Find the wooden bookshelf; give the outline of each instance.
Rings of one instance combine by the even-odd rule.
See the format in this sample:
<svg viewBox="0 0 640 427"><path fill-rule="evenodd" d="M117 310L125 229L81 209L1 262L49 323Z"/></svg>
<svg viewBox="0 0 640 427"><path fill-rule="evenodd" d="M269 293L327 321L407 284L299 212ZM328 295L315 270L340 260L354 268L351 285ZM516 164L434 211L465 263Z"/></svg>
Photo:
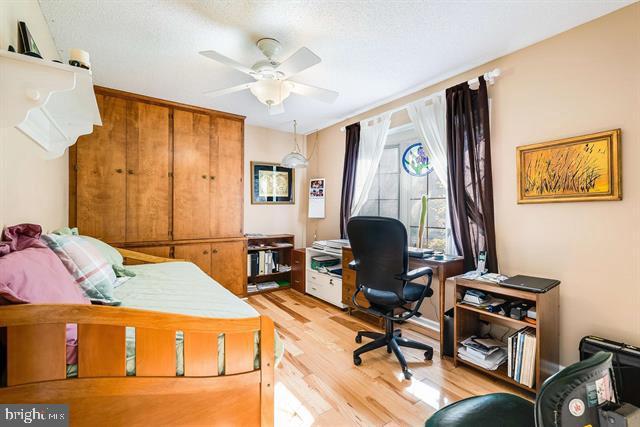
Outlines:
<svg viewBox="0 0 640 427"><path fill-rule="evenodd" d="M275 235L253 236L247 236L247 250L249 255L256 252L265 251L277 252L279 257L279 264L283 265L292 266L292 253L294 246L294 235L290 234L279 234ZM247 295L252 295L276 291L290 288L292 283L291 276L291 270L282 272L274 272L265 274L251 275L250 268L248 271L247 284L260 283L272 281L280 282L285 281L289 283L286 285L282 285L278 288L253 291L247 291Z"/></svg>
<svg viewBox="0 0 640 427"><path fill-rule="evenodd" d="M559 370L559 285L544 293L538 293L504 287L492 283L455 277L455 290L456 300L454 318L454 366L462 365L471 367L492 377L503 380L511 384L533 393L537 392L544 381ZM458 350L461 341L472 335L477 335L482 322L497 323L517 330L527 327L534 328L536 336L535 365L535 383L533 387L529 387L509 377L507 373L507 362L503 363L496 371L488 370L458 357ZM476 289L481 290L497 298L501 298L509 301L522 300L536 304L536 324L490 312L482 308L461 302L462 297L467 289Z"/></svg>

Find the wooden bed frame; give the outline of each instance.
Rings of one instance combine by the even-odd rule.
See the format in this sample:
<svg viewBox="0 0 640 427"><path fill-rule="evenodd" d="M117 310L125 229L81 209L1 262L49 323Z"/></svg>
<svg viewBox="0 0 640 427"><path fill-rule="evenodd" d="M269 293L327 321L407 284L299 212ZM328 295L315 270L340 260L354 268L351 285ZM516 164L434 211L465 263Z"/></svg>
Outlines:
<svg viewBox="0 0 640 427"><path fill-rule="evenodd" d="M49 304L0 306L0 328L6 328L6 387L0 387L0 403L64 403L69 405L71 425L252 425L273 426L274 419L274 323L267 317L229 319L208 318L126 308L91 305ZM78 378L66 378L66 327L67 323L78 324ZM125 331L126 326L136 328L136 375L127 377ZM176 331L184 332L184 376L176 376ZM147 262L176 261L125 250L120 251L126 259ZM224 334L224 375L218 375L218 334ZM261 366L254 370L254 332L260 333L259 353Z"/></svg>

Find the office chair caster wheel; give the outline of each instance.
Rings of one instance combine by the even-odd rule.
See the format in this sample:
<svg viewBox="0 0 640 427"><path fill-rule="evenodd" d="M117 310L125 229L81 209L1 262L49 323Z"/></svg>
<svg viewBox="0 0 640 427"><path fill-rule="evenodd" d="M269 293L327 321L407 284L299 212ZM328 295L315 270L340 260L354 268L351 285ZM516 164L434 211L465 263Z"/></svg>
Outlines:
<svg viewBox="0 0 640 427"><path fill-rule="evenodd" d="M362 337L359 335L358 334L355 338L355 342L359 344L362 343Z"/></svg>
<svg viewBox="0 0 640 427"><path fill-rule="evenodd" d="M362 361L360 357L358 356L354 356L353 360L354 364L354 365L359 366L361 365Z"/></svg>
<svg viewBox="0 0 640 427"><path fill-rule="evenodd" d="M407 368L403 368L403 374L405 378L405 379L410 380L412 376L412 372Z"/></svg>
<svg viewBox="0 0 640 427"><path fill-rule="evenodd" d="M433 350L431 349L427 351L426 350L424 354L425 360L432 360L433 356Z"/></svg>
<svg viewBox="0 0 640 427"><path fill-rule="evenodd" d="M387 346L386 349L386 350L388 354L392 353L391 347Z"/></svg>

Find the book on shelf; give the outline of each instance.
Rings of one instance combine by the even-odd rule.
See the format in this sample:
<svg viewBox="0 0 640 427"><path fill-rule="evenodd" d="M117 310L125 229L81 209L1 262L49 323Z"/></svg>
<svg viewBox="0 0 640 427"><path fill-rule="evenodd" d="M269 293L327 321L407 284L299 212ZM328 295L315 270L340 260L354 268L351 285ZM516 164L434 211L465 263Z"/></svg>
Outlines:
<svg viewBox="0 0 640 427"><path fill-rule="evenodd" d="M535 328L525 327L515 332L507 338L508 366L507 375L516 381L526 386L531 387L535 386L536 362L536 353L537 341Z"/></svg>

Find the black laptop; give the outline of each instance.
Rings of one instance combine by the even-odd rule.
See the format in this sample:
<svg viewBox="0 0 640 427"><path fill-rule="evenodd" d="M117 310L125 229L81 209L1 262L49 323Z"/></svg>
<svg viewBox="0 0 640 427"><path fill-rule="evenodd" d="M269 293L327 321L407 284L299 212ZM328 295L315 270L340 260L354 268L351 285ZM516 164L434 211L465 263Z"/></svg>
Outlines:
<svg viewBox="0 0 640 427"><path fill-rule="evenodd" d="M539 293L544 293L558 285L560 281L556 279L551 279L535 277L523 275L515 275L499 283L502 286Z"/></svg>

